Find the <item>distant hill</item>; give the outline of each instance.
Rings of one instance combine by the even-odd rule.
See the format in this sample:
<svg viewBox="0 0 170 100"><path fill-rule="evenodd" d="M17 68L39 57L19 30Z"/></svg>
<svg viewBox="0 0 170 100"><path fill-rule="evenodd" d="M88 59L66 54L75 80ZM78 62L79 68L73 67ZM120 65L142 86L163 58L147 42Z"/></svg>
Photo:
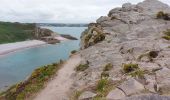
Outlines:
<svg viewBox="0 0 170 100"><path fill-rule="evenodd" d="M32 39L33 37L33 33L36 27L36 24L31 23L31 24L26 23L26 24L21 23L17 23L16 21L16 23L6 22L0 22L0 44L5 43L15 42L19 41L23 41L28 39Z"/></svg>
<svg viewBox="0 0 170 100"><path fill-rule="evenodd" d="M62 23L39 23L36 25L41 26L48 26L61 27L87 27L89 25L87 24L81 24L83 23L79 24L70 24L64 23L66 24Z"/></svg>

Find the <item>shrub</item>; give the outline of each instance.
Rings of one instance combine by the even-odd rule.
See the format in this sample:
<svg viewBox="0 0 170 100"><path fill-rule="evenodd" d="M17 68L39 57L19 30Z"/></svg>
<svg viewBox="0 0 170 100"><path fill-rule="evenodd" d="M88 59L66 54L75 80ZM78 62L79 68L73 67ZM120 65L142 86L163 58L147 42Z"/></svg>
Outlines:
<svg viewBox="0 0 170 100"><path fill-rule="evenodd" d="M109 63L107 64L106 64L103 70L104 71L108 71L112 69L113 67L114 66L110 63Z"/></svg>
<svg viewBox="0 0 170 100"><path fill-rule="evenodd" d="M6 91L2 93L4 94L2 96L7 100L25 100L27 97L27 99L33 95L35 93L36 93L42 89L47 81L57 72L55 71L58 71L61 66L62 62L61 61L58 65L57 63L55 64L49 65L41 67L35 70L27 80L23 82L17 83L19 84L14 85ZM0 97L1 99L1 95Z"/></svg>
<svg viewBox="0 0 170 100"><path fill-rule="evenodd" d="M167 40L170 40L170 29L166 29L168 30L164 32L165 36L161 37Z"/></svg>
<svg viewBox="0 0 170 100"><path fill-rule="evenodd" d="M108 78L109 77L109 73L104 71L104 72L101 73L101 78Z"/></svg>
<svg viewBox="0 0 170 100"><path fill-rule="evenodd" d="M123 66L123 70L125 73L129 73L138 69L139 69L138 64L134 64L130 63L131 64L124 64Z"/></svg>
<svg viewBox="0 0 170 100"><path fill-rule="evenodd" d="M74 54L78 51L74 50L70 52L72 53L70 54Z"/></svg>
<svg viewBox="0 0 170 100"><path fill-rule="evenodd" d="M170 18L168 14L163 12L164 11L161 11L157 13L157 18L159 19L170 20Z"/></svg>
<svg viewBox="0 0 170 100"><path fill-rule="evenodd" d="M144 78L144 76L145 72L142 70L137 70L128 74L132 76L132 77L143 78Z"/></svg>
<svg viewBox="0 0 170 100"><path fill-rule="evenodd" d="M84 71L90 66L87 64L81 64L76 67L76 71Z"/></svg>
<svg viewBox="0 0 170 100"><path fill-rule="evenodd" d="M109 82L108 79L101 79L100 81L99 79L96 89L98 92L102 92L106 89L106 85L107 86Z"/></svg>

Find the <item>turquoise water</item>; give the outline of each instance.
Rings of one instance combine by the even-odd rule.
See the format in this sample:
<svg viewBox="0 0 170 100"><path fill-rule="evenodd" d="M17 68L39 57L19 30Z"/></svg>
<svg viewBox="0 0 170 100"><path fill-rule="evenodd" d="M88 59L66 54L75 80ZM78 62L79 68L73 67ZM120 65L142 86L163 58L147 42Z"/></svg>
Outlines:
<svg viewBox="0 0 170 100"><path fill-rule="evenodd" d="M59 44L53 45L47 45L41 46L34 48L27 49L13 53L9 54L5 56L0 57L0 90L4 89L6 87L4 86L9 86L18 82L25 79L30 75L32 71L40 66L50 64L56 62L57 62L61 59L65 60L68 59L69 55L72 50L76 50L79 49L79 44L80 40L75 40L77 41L66 41ZM61 34L69 34L78 38L79 38L81 33L85 28L86 27L45 27Z"/></svg>

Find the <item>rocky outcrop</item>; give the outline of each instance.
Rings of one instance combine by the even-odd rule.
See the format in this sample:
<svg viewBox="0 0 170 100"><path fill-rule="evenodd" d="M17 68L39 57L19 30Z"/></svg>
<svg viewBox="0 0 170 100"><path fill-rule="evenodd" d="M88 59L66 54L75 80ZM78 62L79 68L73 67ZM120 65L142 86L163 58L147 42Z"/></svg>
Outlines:
<svg viewBox="0 0 170 100"><path fill-rule="evenodd" d="M101 78L101 74L103 74L103 70L106 64L110 63L114 66L107 73L108 80L112 80L113 85L116 82L111 79L119 79L120 81L124 81L115 86L116 89L112 89L109 93L102 95L110 100L113 96L118 99L135 95L139 98L153 98L158 97L156 96L143 96L141 97L137 95L143 94L157 94L162 95L164 94L169 95L170 93L169 91L170 87L169 83L170 57L170 43L169 39L161 38L165 35L165 31L170 28L170 21L165 18L159 18L158 16L160 12L164 12L164 15L169 16L170 10L169 6L157 0L146 0L142 2L135 5L128 3L122 5L122 7L112 9L107 16L103 16L97 19L96 23L89 24L88 29L83 32L81 38L81 51L79 51L83 59L82 63L88 61L89 66L90 67L83 72L79 72L75 78L76 84L75 88L86 87L92 87ZM134 64L138 65L138 69L131 72L126 73L123 68L124 63L130 66ZM101 41L94 42L97 37L98 38L98 34L102 35L99 40ZM158 96L160 98L164 98L163 96ZM166 35L170 33L167 31ZM169 35L166 37L169 38ZM101 94L97 94L97 96Z"/></svg>

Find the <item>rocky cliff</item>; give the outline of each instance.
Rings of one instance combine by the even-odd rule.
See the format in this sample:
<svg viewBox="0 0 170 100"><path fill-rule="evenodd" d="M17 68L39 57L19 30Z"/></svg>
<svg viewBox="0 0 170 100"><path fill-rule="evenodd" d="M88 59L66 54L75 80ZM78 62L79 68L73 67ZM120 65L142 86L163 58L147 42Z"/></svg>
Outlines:
<svg viewBox="0 0 170 100"><path fill-rule="evenodd" d="M88 99L106 100L104 99L113 100L117 99L136 100L169 100L170 98L165 96L159 96L162 95L170 95L170 29L170 19L169 15L170 11L170 7L168 5L156 0L146 0L142 2L135 5L128 3L122 5L122 7L112 9L107 16L103 16L97 19L96 23L89 24L88 29L83 32L81 38L81 49L79 52L83 59L81 65L77 66L77 72L74 77L75 81L73 88L76 92L78 98L82 100Z"/></svg>

